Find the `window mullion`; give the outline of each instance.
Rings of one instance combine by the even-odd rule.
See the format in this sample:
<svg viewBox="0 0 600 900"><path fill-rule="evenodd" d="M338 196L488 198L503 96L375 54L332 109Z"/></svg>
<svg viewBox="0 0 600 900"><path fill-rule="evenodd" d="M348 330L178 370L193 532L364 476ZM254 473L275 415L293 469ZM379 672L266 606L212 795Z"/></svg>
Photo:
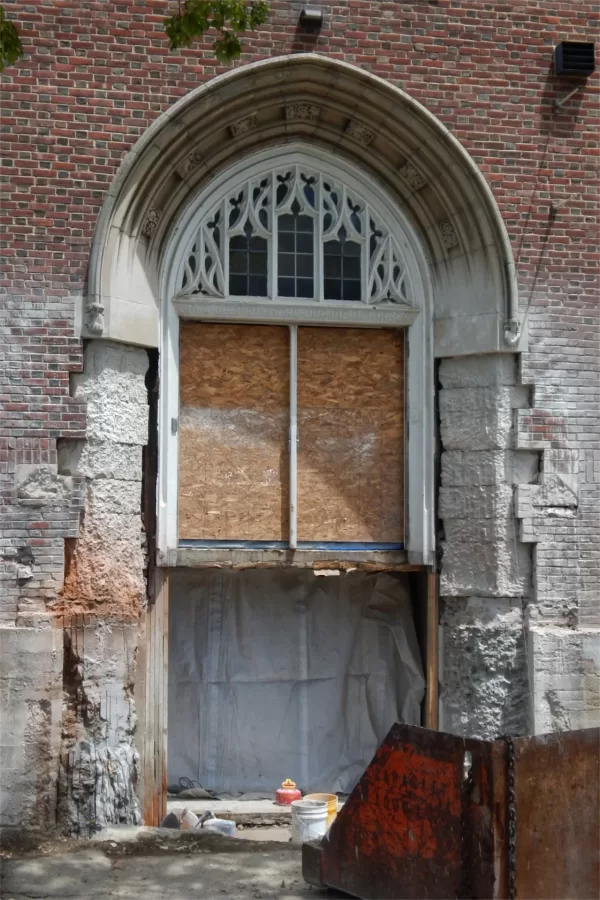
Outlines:
<svg viewBox="0 0 600 900"><path fill-rule="evenodd" d="M371 212L368 204L365 204L364 220L365 222L365 238L363 243L362 252L361 283L361 299L362 303L369 304L370 300L369 293L370 251L371 241L371 231L370 220Z"/></svg>
<svg viewBox="0 0 600 900"><path fill-rule="evenodd" d="M229 251L229 225L227 199L226 197L223 202L222 210L223 218L223 254L224 290L225 296L230 295L230 274Z"/></svg>
<svg viewBox="0 0 600 900"><path fill-rule="evenodd" d="M324 254L323 233L323 216L322 205L323 201L322 176L319 176L317 185L316 208L316 217L317 221L316 236L315 259L315 282L316 286L315 295L316 302L322 302L324 298L324 281L323 258Z"/></svg>
<svg viewBox="0 0 600 900"><path fill-rule="evenodd" d="M289 543L290 549L296 549L297 543L297 457L298 439L297 416L297 347L298 325L290 325L290 368L289 379L290 391L289 414Z"/></svg>
<svg viewBox="0 0 600 900"><path fill-rule="evenodd" d="M278 295L277 267L278 263L278 223L276 211L276 175L273 171L271 175L272 180L271 195L271 224L270 257L270 290L269 295L272 300L277 299Z"/></svg>

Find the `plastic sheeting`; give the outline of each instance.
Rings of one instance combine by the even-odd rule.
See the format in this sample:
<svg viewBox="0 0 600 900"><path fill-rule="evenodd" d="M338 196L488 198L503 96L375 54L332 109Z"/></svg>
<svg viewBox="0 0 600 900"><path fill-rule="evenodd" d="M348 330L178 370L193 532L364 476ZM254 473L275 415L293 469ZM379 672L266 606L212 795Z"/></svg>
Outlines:
<svg viewBox="0 0 600 900"><path fill-rule="evenodd" d="M425 686L406 576L354 573L331 577L315 576L311 570L179 571L172 577L170 589L168 764L170 783L184 776L200 782L205 788L222 792L273 791L288 776L304 790L350 793L393 721L420 724L420 708Z"/></svg>

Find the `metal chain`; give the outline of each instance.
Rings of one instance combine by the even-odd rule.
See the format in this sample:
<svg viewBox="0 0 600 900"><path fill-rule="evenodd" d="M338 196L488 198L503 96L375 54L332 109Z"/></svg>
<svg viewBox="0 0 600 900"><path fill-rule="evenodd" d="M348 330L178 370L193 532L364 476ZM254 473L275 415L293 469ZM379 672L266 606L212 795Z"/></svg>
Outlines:
<svg viewBox="0 0 600 900"><path fill-rule="evenodd" d="M516 884L516 802L515 779L515 748L512 736L508 735L505 738L507 746L507 761L508 765L507 778L508 835L508 900L516 900L517 895Z"/></svg>

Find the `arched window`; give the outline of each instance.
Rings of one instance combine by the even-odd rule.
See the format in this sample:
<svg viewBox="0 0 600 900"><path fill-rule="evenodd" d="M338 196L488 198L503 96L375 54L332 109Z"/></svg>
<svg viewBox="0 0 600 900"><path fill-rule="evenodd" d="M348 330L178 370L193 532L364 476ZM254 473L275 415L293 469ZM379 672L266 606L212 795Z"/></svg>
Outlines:
<svg viewBox="0 0 600 900"><path fill-rule="evenodd" d="M219 548L322 550L354 549L417 553L420 561L429 560L431 473L425 446L431 432L430 291L420 244L400 205L366 171L314 147L293 143L262 150L223 170L191 197L166 242L161 278L164 313L162 339L162 442L159 527L161 552L215 552Z"/></svg>
<svg viewBox="0 0 600 900"><path fill-rule="evenodd" d="M369 306L384 304L410 305L412 292L407 266L397 240L378 214L354 187L329 174L299 163L263 172L230 186L202 218L184 258L178 284L180 295L202 295L206 297L239 297L316 302L360 303Z"/></svg>

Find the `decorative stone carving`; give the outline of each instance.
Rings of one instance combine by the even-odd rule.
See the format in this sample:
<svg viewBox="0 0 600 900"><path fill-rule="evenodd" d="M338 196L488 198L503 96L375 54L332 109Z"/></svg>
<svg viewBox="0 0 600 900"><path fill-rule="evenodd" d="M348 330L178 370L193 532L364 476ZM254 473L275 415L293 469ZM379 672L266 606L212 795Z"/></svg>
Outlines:
<svg viewBox="0 0 600 900"><path fill-rule="evenodd" d="M425 186L428 182L426 178L419 171L411 162L405 162L399 170L399 173L406 183L414 190L419 190Z"/></svg>
<svg viewBox="0 0 600 900"><path fill-rule="evenodd" d="M444 220L438 224L442 237L443 244L447 249L451 249L459 245L459 240L453 225L449 220Z"/></svg>
<svg viewBox="0 0 600 900"><path fill-rule="evenodd" d="M318 106L305 103L288 104L285 108L285 116L287 121L296 121L315 122L319 119L320 109Z"/></svg>
<svg viewBox="0 0 600 900"><path fill-rule="evenodd" d="M97 336L101 336L103 334L105 325L104 320L104 305L96 301L94 301L86 305L85 310L85 323L88 331Z"/></svg>
<svg viewBox="0 0 600 900"><path fill-rule="evenodd" d="M258 127L257 117L255 113L252 114L241 119L234 123L230 127L231 133L234 138L254 130Z"/></svg>
<svg viewBox="0 0 600 900"><path fill-rule="evenodd" d="M181 167L181 171L184 176L186 175L203 162L203 157L201 151L197 150L193 150L185 159Z"/></svg>
<svg viewBox="0 0 600 900"><path fill-rule="evenodd" d="M151 238L155 231L162 213L158 208L150 208L146 215L145 219L142 226L142 234L150 238Z"/></svg>
<svg viewBox="0 0 600 900"><path fill-rule="evenodd" d="M359 143L365 146L367 146L371 144L374 138L374 134L358 122L351 120L346 127L346 134L351 137Z"/></svg>

